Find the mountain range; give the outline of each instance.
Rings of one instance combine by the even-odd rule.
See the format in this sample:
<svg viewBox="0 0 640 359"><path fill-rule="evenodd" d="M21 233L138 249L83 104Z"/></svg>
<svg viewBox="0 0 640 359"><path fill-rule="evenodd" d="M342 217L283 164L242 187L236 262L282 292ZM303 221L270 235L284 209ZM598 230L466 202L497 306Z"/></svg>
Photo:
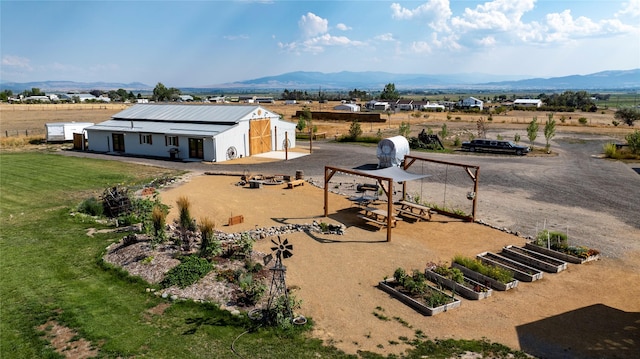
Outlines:
<svg viewBox="0 0 640 359"><path fill-rule="evenodd" d="M236 91L280 91L284 89L311 90L382 90L386 84L393 83L397 90L504 90L635 90L640 89L640 69L622 70L604 71L591 74L546 78L527 78L527 76L510 76L475 73L438 75L418 74L400 74L385 72L351 72L347 71L331 73L300 71L236 82L196 87L180 87L183 93L229 92ZM151 92L155 85L149 85L138 82L127 83L54 81L41 81L24 83L0 82L0 90L11 90L16 93L33 88L38 88L46 92L69 92L88 91L96 89L107 91L121 89L137 92Z"/></svg>

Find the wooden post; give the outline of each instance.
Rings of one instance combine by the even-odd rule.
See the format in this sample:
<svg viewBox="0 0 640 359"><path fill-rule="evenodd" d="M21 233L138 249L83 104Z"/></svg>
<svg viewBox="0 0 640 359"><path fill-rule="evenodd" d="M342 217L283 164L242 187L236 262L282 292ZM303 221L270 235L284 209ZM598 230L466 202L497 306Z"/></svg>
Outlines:
<svg viewBox="0 0 640 359"><path fill-rule="evenodd" d="M387 217L387 242L391 242L391 226L393 222L393 215L394 217L393 208L393 180L389 178L388 183L388 194Z"/></svg>
<svg viewBox="0 0 640 359"><path fill-rule="evenodd" d="M285 131L285 146L284 144L285 150L285 160L288 161L288 147L289 149L288 140L288 133L289 132Z"/></svg>

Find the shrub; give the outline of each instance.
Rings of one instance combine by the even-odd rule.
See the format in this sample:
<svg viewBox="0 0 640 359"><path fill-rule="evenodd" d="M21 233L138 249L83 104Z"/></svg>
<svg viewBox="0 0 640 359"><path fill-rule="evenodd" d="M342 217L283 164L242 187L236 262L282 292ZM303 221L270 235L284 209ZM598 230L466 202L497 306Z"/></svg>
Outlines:
<svg viewBox="0 0 640 359"><path fill-rule="evenodd" d="M250 306L255 305L263 296L267 289L265 284L258 280L254 280L252 274L245 274L239 278L239 284L240 292L238 296L238 301L243 304Z"/></svg>
<svg viewBox="0 0 640 359"><path fill-rule="evenodd" d="M352 140L357 140L359 136L361 136L363 132L361 128L361 126L357 120L355 120L351 123L349 131L349 135Z"/></svg>
<svg viewBox="0 0 640 359"><path fill-rule="evenodd" d="M210 218L206 217L200 220L199 228L201 233L201 237L200 256L205 257L216 256L222 254L222 245L220 241L215 237L214 233L215 223Z"/></svg>
<svg viewBox="0 0 640 359"><path fill-rule="evenodd" d="M401 135L405 137L408 137L410 133L411 129L410 128L410 124L407 122L402 121L399 127L399 135Z"/></svg>
<svg viewBox="0 0 640 359"><path fill-rule="evenodd" d="M191 204L189 199L185 196L181 196L175 201L178 207L179 213L179 223L183 230L189 230L193 231L196 229L191 216L190 211Z"/></svg>
<svg viewBox="0 0 640 359"><path fill-rule="evenodd" d="M154 206L152 212L152 217L154 236L156 239L161 241L164 240L165 236L164 228L166 223L166 213L161 206Z"/></svg>
<svg viewBox="0 0 640 359"><path fill-rule="evenodd" d="M545 229L545 230L539 232L536 237L535 244L539 246L545 247L549 247L555 250L567 248L567 244L568 238L566 234L561 232L553 231L549 231Z"/></svg>
<svg viewBox="0 0 640 359"><path fill-rule="evenodd" d="M634 154L640 154L640 130L635 130L634 132L629 134L624 137L627 141L630 151Z"/></svg>
<svg viewBox="0 0 640 359"><path fill-rule="evenodd" d="M459 136L456 136L454 140L454 146L458 147L461 146L461 140Z"/></svg>
<svg viewBox="0 0 640 359"><path fill-rule="evenodd" d="M95 197L91 197L86 199L79 205L78 210L79 212L94 216L102 216L104 208L102 203L98 201Z"/></svg>
<svg viewBox="0 0 640 359"><path fill-rule="evenodd" d="M586 125L588 121L587 118L583 117L580 117L578 120L579 123L583 125Z"/></svg>
<svg viewBox="0 0 640 359"><path fill-rule="evenodd" d="M160 284L164 289L173 286L177 286L181 288L184 288L194 283L204 276L213 269L213 265L206 259L193 256L186 257L183 257L180 264L170 270Z"/></svg>
<svg viewBox="0 0 640 359"><path fill-rule="evenodd" d="M615 144L613 143L608 143L604 145L603 146L604 153L607 158L616 158L618 157L617 148Z"/></svg>

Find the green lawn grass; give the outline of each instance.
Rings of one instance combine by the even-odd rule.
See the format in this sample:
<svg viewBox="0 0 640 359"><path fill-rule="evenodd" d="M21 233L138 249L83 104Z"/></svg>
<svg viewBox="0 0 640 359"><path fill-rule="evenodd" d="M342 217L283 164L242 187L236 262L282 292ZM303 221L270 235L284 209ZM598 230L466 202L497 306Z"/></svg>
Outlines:
<svg viewBox="0 0 640 359"><path fill-rule="evenodd" d="M120 162L77 158L32 152L0 154L0 358L60 358L37 328L51 319L76 331L80 337L89 341L98 348L101 357L194 358L355 358L308 336L299 330L286 331L275 328L256 328L246 317L235 317L213 305L184 301L175 302L161 315L150 314L147 310L167 300L146 292L147 284L100 261L105 248L121 238L124 234L98 234L91 238L85 234L89 227L102 227L89 218L69 216L83 199L101 194L103 189L118 184L133 186L149 182L156 177L175 174L165 170ZM416 348L406 357L449 357L454 353L473 347L481 351L509 353L510 349L481 341L432 341L420 339L411 344ZM361 357L382 358L375 353L361 353ZM231 350L233 342L236 353Z"/></svg>
<svg viewBox="0 0 640 359"><path fill-rule="evenodd" d="M144 283L101 265L100 259L105 247L119 239L122 234L86 236L86 228L100 226L94 223L86 223L68 214L85 198L99 195L104 188L119 183L130 186L151 181L153 175L160 175L163 171L119 162L91 160L36 153L0 154L0 285L1 291L0 358L17 358L57 357L35 328L52 318L77 331L81 337L100 347L101 355L106 357L139 356L158 358L199 357L237 358L230 348L234 339L250 327L248 320L233 317L213 306L184 302L174 304L162 315L150 315L146 311L164 300L146 292ZM325 357L345 357L342 353L296 333L285 336L277 330L261 330L244 335L236 344L236 350L245 357L255 357L252 353L261 353L262 357L314 357L316 352Z"/></svg>

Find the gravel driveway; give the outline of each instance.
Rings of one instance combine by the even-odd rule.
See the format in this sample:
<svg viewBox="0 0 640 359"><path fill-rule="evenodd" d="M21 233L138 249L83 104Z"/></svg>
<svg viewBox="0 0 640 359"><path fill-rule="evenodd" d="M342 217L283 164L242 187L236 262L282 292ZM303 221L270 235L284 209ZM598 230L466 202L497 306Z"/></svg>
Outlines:
<svg viewBox="0 0 640 359"><path fill-rule="evenodd" d="M480 166L477 220L532 236L546 224L546 228L567 232L573 243L599 249L605 257L620 257L626 252L640 249L640 163L629 164L600 158L603 145L613 139L597 135L559 133L551 144L552 149L558 156L547 157L457 153L451 154L417 153L418 156ZM66 151L66 155L111 159L197 172L241 173L246 170L252 173L292 173L302 169L306 178L313 177L321 182L325 165L348 168L368 163L377 163L376 147L326 142L314 142L314 154L286 161L242 165L221 163L177 162ZM304 148L306 144L300 142L299 146Z"/></svg>

